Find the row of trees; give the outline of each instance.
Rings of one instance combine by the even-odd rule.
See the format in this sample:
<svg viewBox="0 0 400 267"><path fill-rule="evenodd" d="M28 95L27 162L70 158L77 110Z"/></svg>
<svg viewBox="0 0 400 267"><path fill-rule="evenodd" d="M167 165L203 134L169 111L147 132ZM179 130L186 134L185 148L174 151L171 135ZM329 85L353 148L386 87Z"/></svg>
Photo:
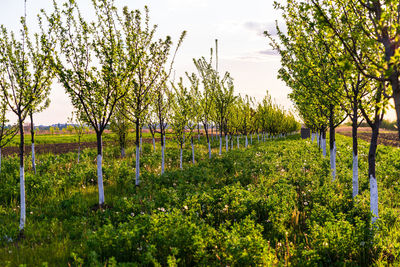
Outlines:
<svg viewBox="0 0 400 267"><path fill-rule="evenodd" d="M165 137L167 128L171 128L175 136L174 140L180 146L181 154L186 138L191 140L194 161L194 151L193 140L196 128L199 136L201 123L206 136L210 155L209 125L216 125L219 130L220 154L222 153L222 135L226 137L226 146L228 150L228 140L240 134L246 137L246 147L248 135L269 133L273 135L283 134L298 129L298 124L292 115L273 103L268 96L258 105L249 97L235 96L233 92L233 80L229 73L219 76L217 59L214 69L213 56L208 61L204 58L194 60L198 73L186 74L189 86L185 85L183 77L176 82L170 79L172 68L176 54L187 32L182 33L175 47L169 36L157 40L155 37L157 26L150 25L149 12L147 8L142 12L124 7L122 11L116 8L113 0L92 0L95 21L87 21L80 11L76 1L70 0L59 6L54 1L54 10L50 13L43 11L38 16L39 33L31 35L26 24L26 14L21 20L22 29L19 38L2 26L0 40L0 62L1 112L3 125L0 135L0 149L19 131L20 137L20 230L23 231L26 219L24 168L24 121L29 116L31 123L32 153L32 164L35 171L33 118L33 114L42 110L48 106L50 88L55 76L64 87L76 111L73 119L78 130L87 124L95 131L97 142L97 179L100 207L105 204L102 167L103 156L102 137L104 131L108 125L118 134L122 157L124 155L129 129L135 129L136 163L136 185L140 183L140 156L141 132L146 124L153 134L160 133L162 152L162 172L164 172ZM18 127L7 129L5 115L7 110L11 110L18 117Z"/></svg>
<svg viewBox="0 0 400 267"><path fill-rule="evenodd" d="M323 146L327 129L329 128L332 179L336 178L336 165L335 128L347 118L352 120L353 152L353 198L358 194L358 156L357 129L363 120L371 127L372 135L368 157L369 168L368 175L370 182L370 200L374 223L378 217L378 190L375 169L376 153L380 124L389 105L389 100L393 98L398 119L397 126L400 135L400 94L398 64L398 43L399 25L400 5L395 1L365 0L335 1L310 0L304 1L290 0L284 5L275 3L275 7L282 11L287 28L287 33L282 32L277 26L279 42L266 33L272 41L272 46L280 53L282 65L279 75L293 90L290 96L305 124L315 132L319 132L318 142Z"/></svg>

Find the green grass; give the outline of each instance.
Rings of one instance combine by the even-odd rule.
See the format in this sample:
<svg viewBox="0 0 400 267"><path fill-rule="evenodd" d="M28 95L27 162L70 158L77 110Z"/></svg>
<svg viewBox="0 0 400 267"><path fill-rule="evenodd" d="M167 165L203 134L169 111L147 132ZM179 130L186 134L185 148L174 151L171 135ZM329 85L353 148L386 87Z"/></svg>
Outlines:
<svg viewBox="0 0 400 267"><path fill-rule="evenodd" d="M98 201L96 181L95 150L84 150L80 164L76 164L76 154L38 156L38 175L33 175L29 166L26 173L27 219L24 239L17 241L19 213L18 202L18 160L14 157L4 159L0 176L0 266L15 266L24 263L30 266L39 266L45 262L50 266L80 266L115 266L116 262L132 264L127 266L150 265L175 265L229 266L286 264L299 265L336 265L359 266L372 264L381 265L399 263L400 233L399 208L400 198L398 179L400 171L400 150L393 148L380 146L378 150L377 174L380 204L380 219L376 227L370 226L369 197L367 173L367 143L360 140L360 195L355 202L351 197L351 139L338 135L338 177L335 182L331 182L328 157L323 159L318 148L307 140L300 140L296 136L286 139L273 140L245 149L235 149L217 157L218 142L213 143L213 158L209 161L205 144L195 144L198 162L192 167L190 147L184 150L184 170L179 170L179 151L176 144L168 142L166 153L166 173L160 177L160 147L153 153L151 144L144 144L141 162L141 186L135 187L134 150L129 147L126 159L119 159L119 148L109 148L104 151L104 170L106 210L93 209Z"/></svg>

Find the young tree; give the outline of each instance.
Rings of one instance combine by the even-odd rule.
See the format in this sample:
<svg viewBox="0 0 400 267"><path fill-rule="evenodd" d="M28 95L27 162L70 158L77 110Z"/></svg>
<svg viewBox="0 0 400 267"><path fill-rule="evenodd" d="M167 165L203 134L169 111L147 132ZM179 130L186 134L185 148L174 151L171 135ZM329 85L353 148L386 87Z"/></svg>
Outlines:
<svg viewBox="0 0 400 267"><path fill-rule="evenodd" d="M122 37L120 19L112 0L92 0L95 17L95 21L88 22L81 14L76 1L71 0L63 4L63 10L60 10L54 1L54 13L48 16L44 13L51 27L55 29L54 39L58 39L57 50L54 54L54 65L59 81L63 85L75 108L84 112L83 118L95 130L97 142L97 170L99 197L99 206L103 206L105 201L103 183L102 160L102 135L115 109L116 104L126 95L126 84L131 83L129 74L135 70L137 65L137 56L126 52L126 44Z"/></svg>
<svg viewBox="0 0 400 267"><path fill-rule="evenodd" d="M182 160L183 147L185 140L186 128L188 127L191 116L192 118L193 110L191 105L192 99L191 94L183 84L183 80L184 79L180 78L176 86L172 83L173 92L172 90L170 100L172 110L171 119L171 125L173 132L175 136L174 141L178 143L180 150L180 168L183 169ZM194 132L191 130L190 134Z"/></svg>
<svg viewBox="0 0 400 267"><path fill-rule="evenodd" d="M20 136L19 152L20 162L20 223L19 227L22 234L25 226L26 216L25 189L24 164L24 131L23 124L30 110L34 110L41 101L44 93L50 86L53 76L53 72L50 66L52 43L49 39L47 34L35 34L32 42L30 37L24 16L21 20L22 27L21 34L21 41L17 40L13 32L9 33L4 26L1 26L0 49L1 79L0 86L6 102L10 109L18 117L18 125ZM41 20L38 25L42 27Z"/></svg>
<svg viewBox="0 0 400 267"><path fill-rule="evenodd" d="M135 55L139 54L138 68L131 74L135 82L130 86L127 98L129 118L135 126L136 136L135 145L136 143L136 185L140 184L140 130L148 111L150 104L155 100L157 89L165 83L170 76L165 74L164 68L168 60L172 45L171 37L167 36L164 40L153 41L156 30L156 26L150 27L149 22L149 16L147 6L145 9L145 19L142 23L141 13L138 9L129 13L126 9L124 13L126 23L124 26L125 32L135 34L135 38L128 38L129 42L127 42L129 53ZM181 35L176 48L174 58L176 53L182 42L186 32L184 31Z"/></svg>
<svg viewBox="0 0 400 267"><path fill-rule="evenodd" d="M132 128L132 124L131 123L127 118L126 106L126 102L123 99L119 102L118 102L115 108L115 112L111 118L110 123L110 129L116 134L118 141L121 153L121 157L124 158L126 153L125 150L127 146L128 138L130 129Z"/></svg>
<svg viewBox="0 0 400 267"><path fill-rule="evenodd" d="M34 137L35 137L34 125L33 116L34 113L38 113L49 107L50 101L48 97L50 92L50 86L41 92L42 95L38 97L35 101L36 103L32 104L37 108L33 109L31 108L28 113L29 113L30 123L31 143L32 166L33 170L36 175L35 153Z"/></svg>

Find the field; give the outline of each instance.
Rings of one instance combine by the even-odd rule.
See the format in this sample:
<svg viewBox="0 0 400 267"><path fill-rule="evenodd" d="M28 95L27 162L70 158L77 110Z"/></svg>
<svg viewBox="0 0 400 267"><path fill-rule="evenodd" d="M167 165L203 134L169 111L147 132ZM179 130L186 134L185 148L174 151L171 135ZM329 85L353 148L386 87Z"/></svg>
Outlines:
<svg viewBox="0 0 400 267"><path fill-rule="evenodd" d="M377 170L380 206L380 219L376 225L370 226L369 195L367 172L367 142L360 141L360 196L353 202L351 182L351 138L338 135L338 178L331 183L329 157L323 158L316 145L295 135L285 139L271 140L246 148L234 149L217 157L218 142L213 143L213 158L208 160L204 139L196 148L198 162L192 167L190 148L184 150L184 170L179 170L179 151L176 144L168 142L166 153L166 173L160 177L160 147L153 153L151 143L143 146L141 185L135 187L134 150L130 146L126 159L121 159L117 147L105 147L103 164L106 206L103 210L98 208L95 161L96 153L94 149L85 149L78 165L75 153L38 155L38 174L34 176L29 166L26 173L27 223L23 238L18 236L19 215L18 158L12 157L4 158L0 178L0 266L17 266L23 262L29 266L39 266L43 263L53 266L117 266L117 262L123 266L156 265L185 266L189 265L216 266L271 265L382 265L400 263L400 229L399 211L400 190L398 182L400 150L379 145Z"/></svg>
<svg viewBox="0 0 400 267"><path fill-rule="evenodd" d="M378 144L386 145L387 146L400 147L400 140L399 140L397 131L382 129L380 129L380 131L378 139ZM368 127L360 127L358 130L358 138L359 138L368 142L371 140L371 129ZM347 127L343 126L338 128L337 129L337 133L347 136L351 137L352 135L352 131L351 127Z"/></svg>

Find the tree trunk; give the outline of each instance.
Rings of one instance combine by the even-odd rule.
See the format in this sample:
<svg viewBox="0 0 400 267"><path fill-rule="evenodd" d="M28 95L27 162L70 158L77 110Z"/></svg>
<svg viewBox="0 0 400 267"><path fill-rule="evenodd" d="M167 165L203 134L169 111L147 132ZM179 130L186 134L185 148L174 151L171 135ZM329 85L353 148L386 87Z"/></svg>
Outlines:
<svg viewBox="0 0 400 267"><path fill-rule="evenodd" d="M358 142L357 138L358 124L358 117L357 104L355 104L355 108L353 108L352 130L353 151L353 175L352 179L353 189L353 198L355 198L358 194L359 189L358 178Z"/></svg>
<svg viewBox="0 0 400 267"><path fill-rule="evenodd" d="M323 156L326 157L326 132L325 129L322 133L322 138L321 142L322 144L322 148Z"/></svg>
<svg viewBox="0 0 400 267"><path fill-rule="evenodd" d="M121 149L121 157L124 158L125 158L126 154L125 152L125 148L123 146Z"/></svg>
<svg viewBox="0 0 400 267"><path fill-rule="evenodd" d="M161 146L162 152L161 150L162 156L161 170L161 174L164 174L165 166L165 135L164 137L162 133L161 140Z"/></svg>
<svg viewBox="0 0 400 267"><path fill-rule="evenodd" d="M136 186L139 186L140 182L140 151L141 135L140 122L138 118L136 121L136 128L135 126L136 134L136 138L135 143L136 147L135 168L136 172L135 183Z"/></svg>
<svg viewBox="0 0 400 267"><path fill-rule="evenodd" d="M250 144L252 144L253 134L251 134L250 137Z"/></svg>
<svg viewBox="0 0 400 267"><path fill-rule="evenodd" d="M257 136L258 142L259 144L260 139L259 138L259 134L257 132Z"/></svg>
<svg viewBox="0 0 400 267"><path fill-rule="evenodd" d="M222 155L222 133L221 131L219 138L219 155Z"/></svg>
<svg viewBox="0 0 400 267"><path fill-rule="evenodd" d="M156 151L155 140L154 135L152 138L153 147L153 151Z"/></svg>
<svg viewBox="0 0 400 267"><path fill-rule="evenodd" d="M0 174L1 172L1 162L2 158L1 153L1 146L0 149Z"/></svg>
<svg viewBox="0 0 400 267"><path fill-rule="evenodd" d="M192 163L195 164L195 154L194 146L194 142L193 138L194 140L193 136L191 136L191 140L192 152Z"/></svg>
<svg viewBox="0 0 400 267"><path fill-rule="evenodd" d="M240 148L239 139L239 135L237 135L237 148L239 149Z"/></svg>
<svg viewBox="0 0 400 267"><path fill-rule="evenodd" d="M247 149L248 145L248 137L246 133L245 140L245 146Z"/></svg>
<svg viewBox="0 0 400 267"><path fill-rule="evenodd" d="M24 229L25 224L26 220L26 212L25 193L25 189L24 168L24 136L23 121L21 117L19 117L19 121L20 141L20 148L19 146L20 152L20 223L19 227L20 231L23 231Z"/></svg>
<svg viewBox="0 0 400 267"><path fill-rule="evenodd" d="M336 177L336 150L335 137L334 118L334 111L333 106L331 103L330 108L329 123L330 137L329 141L330 147L330 164L332 175L332 181L334 181Z"/></svg>
<svg viewBox="0 0 400 267"><path fill-rule="evenodd" d="M183 153L182 144L180 147L180 169L183 169Z"/></svg>
<svg viewBox="0 0 400 267"><path fill-rule="evenodd" d="M373 224L379 217L378 206L378 190L375 170L376 162L376 157L377 143L379 132L379 119L378 122L372 128L372 133L370 147L368 157L369 170L368 171L370 182L370 207L371 211L373 214L372 220Z"/></svg>
<svg viewBox="0 0 400 267"><path fill-rule="evenodd" d="M35 156L34 138L34 131L33 118L33 114L31 113L29 114L31 123L31 130L30 128L31 134L31 147L32 163L32 167L34 171L35 175L36 173Z"/></svg>
<svg viewBox="0 0 400 267"><path fill-rule="evenodd" d="M99 205L102 206L103 206L105 201L104 192L103 180L102 163L102 134L99 132L96 133L97 145L97 173L98 181L99 201Z"/></svg>
<svg viewBox="0 0 400 267"><path fill-rule="evenodd" d="M229 146L228 135L225 135L226 147L226 152L228 152L229 148Z"/></svg>

